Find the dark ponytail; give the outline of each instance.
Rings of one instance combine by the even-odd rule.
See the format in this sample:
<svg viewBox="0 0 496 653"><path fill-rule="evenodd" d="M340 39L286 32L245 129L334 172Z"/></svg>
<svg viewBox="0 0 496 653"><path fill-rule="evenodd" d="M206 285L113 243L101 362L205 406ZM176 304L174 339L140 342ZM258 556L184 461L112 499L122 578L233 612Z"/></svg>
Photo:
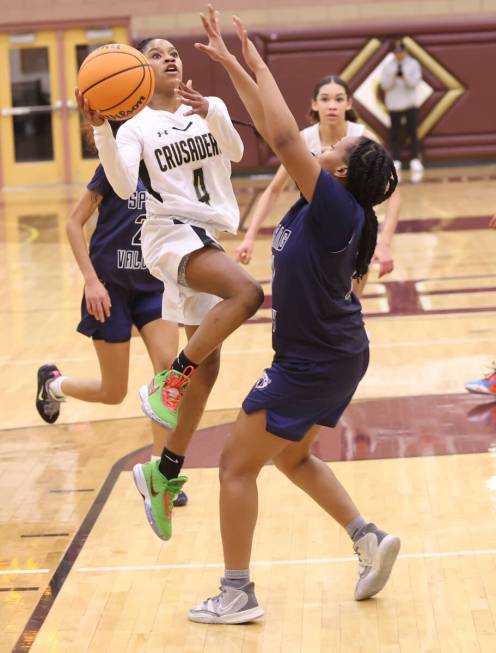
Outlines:
<svg viewBox="0 0 496 653"><path fill-rule="evenodd" d="M261 135L256 128L252 123L232 118L231 120L233 124L233 125L237 125L245 127L251 129L256 138L263 141L263 139Z"/></svg>
<svg viewBox="0 0 496 653"><path fill-rule="evenodd" d="M392 160L382 145L368 138L362 137L351 153L348 164L347 189L364 209L365 220L359 244L356 263L356 270L353 277L359 279L366 274L377 243L378 221L373 207L389 198L394 191L398 183L397 174Z"/></svg>
<svg viewBox="0 0 496 653"><path fill-rule="evenodd" d="M322 86L332 83L336 84L342 87L345 92L347 99L351 99L352 96L350 88L346 81L335 75L329 75L320 79L315 86L312 95L312 100L316 100ZM319 116L318 112L310 109L307 114L307 119L311 124L315 124L319 123ZM358 116L354 109L353 108L346 110L345 119L350 122L358 122Z"/></svg>

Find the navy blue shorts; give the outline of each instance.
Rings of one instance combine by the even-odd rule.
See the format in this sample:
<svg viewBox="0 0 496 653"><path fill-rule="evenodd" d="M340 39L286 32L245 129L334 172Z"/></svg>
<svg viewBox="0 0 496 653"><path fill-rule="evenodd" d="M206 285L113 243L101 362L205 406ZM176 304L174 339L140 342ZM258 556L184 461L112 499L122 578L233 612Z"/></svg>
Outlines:
<svg viewBox="0 0 496 653"><path fill-rule="evenodd" d="M111 298L110 316L102 324L92 316L88 314L85 297L83 296L81 307L81 321L77 327L77 331L96 340L101 340L111 343L127 342L131 337L133 323L139 330L148 323L161 318L162 310L162 300L163 292L153 292L149 293L129 290L120 286L109 284L104 284Z"/></svg>
<svg viewBox="0 0 496 653"><path fill-rule="evenodd" d="M243 410L248 414L261 410L266 410L266 430L275 435L291 441L301 441L310 428L316 424L324 426L335 427L340 417L351 400L360 381L366 372L369 361L369 348L355 356L339 359L325 363L307 362L299 360L274 360L271 367L265 370L245 399L242 405Z"/></svg>

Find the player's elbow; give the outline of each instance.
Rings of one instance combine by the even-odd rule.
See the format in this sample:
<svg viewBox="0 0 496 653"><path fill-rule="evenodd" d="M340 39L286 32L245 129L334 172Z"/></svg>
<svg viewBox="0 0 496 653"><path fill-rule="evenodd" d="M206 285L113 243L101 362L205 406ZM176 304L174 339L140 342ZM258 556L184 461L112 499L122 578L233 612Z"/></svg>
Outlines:
<svg viewBox="0 0 496 653"><path fill-rule="evenodd" d="M290 130L282 130L278 132L273 134L272 140L269 144L272 148L277 156L281 159L280 153L283 153L292 148L293 145L297 144L301 138L298 131Z"/></svg>
<svg viewBox="0 0 496 653"><path fill-rule="evenodd" d="M242 158L244 154L244 147L242 142L240 142L237 146L233 148L232 152L230 154L230 158L232 162L238 163Z"/></svg>

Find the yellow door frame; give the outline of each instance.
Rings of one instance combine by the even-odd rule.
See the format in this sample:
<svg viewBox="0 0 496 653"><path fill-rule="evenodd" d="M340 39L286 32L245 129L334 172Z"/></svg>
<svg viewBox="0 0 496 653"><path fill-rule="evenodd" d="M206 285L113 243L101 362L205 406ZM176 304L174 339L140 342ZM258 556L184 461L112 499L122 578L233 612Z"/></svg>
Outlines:
<svg viewBox="0 0 496 653"><path fill-rule="evenodd" d="M110 42L129 42L129 18L101 18L97 23L106 27L95 28L93 22L91 28L82 20L63 23L55 22L19 26L18 30L11 29L8 33L0 33L0 61L8 62L8 48L48 47L52 114L51 112L54 161L15 162L12 100L10 74L0 75L0 189L17 188L25 186L45 186L55 184L87 183L96 167L97 159L84 159L81 145L79 116L74 98L74 91L77 81L77 68L76 45L99 45ZM14 42L12 34L32 35L29 42Z"/></svg>
<svg viewBox="0 0 496 653"><path fill-rule="evenodd" d="M12 108L12 98L10 74L7 64L4 68L6 74L0 75L0 130L3 186L7 187L32 186L62 183L64 176L63 147L62 138L62 125L60 116L61 98L60 93L57 39L54 31L41 31L32 33L32 39L28 42L13 42L8 33L0 34L0 61L9 62L8 49L20 49L46 47L48 51L49 61L50 93L52 110L51 116L53 151L53 160L49 161L21 162L16 162L13 125L13 113L17 110ZM23 110L19 108L18 113Z"/></svg>

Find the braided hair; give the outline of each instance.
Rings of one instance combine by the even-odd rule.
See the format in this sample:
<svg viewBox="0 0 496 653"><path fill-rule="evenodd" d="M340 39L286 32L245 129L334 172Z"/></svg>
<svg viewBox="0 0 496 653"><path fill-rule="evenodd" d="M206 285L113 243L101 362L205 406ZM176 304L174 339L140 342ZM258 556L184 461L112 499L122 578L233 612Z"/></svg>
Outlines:
<svg viewBox="0 0 496 653"><path fill-rule="evenodd" d="M392 160L382 145L366 137L362 137L352 151L348 162L347 181L346 188L363 208L365 215L365 220L359 244L356 263L356 270L353 277L359 279L366 274L376 246L378 227L377 217L373 208L390 197L396 188L398 181L397 174Z"/></svg>

